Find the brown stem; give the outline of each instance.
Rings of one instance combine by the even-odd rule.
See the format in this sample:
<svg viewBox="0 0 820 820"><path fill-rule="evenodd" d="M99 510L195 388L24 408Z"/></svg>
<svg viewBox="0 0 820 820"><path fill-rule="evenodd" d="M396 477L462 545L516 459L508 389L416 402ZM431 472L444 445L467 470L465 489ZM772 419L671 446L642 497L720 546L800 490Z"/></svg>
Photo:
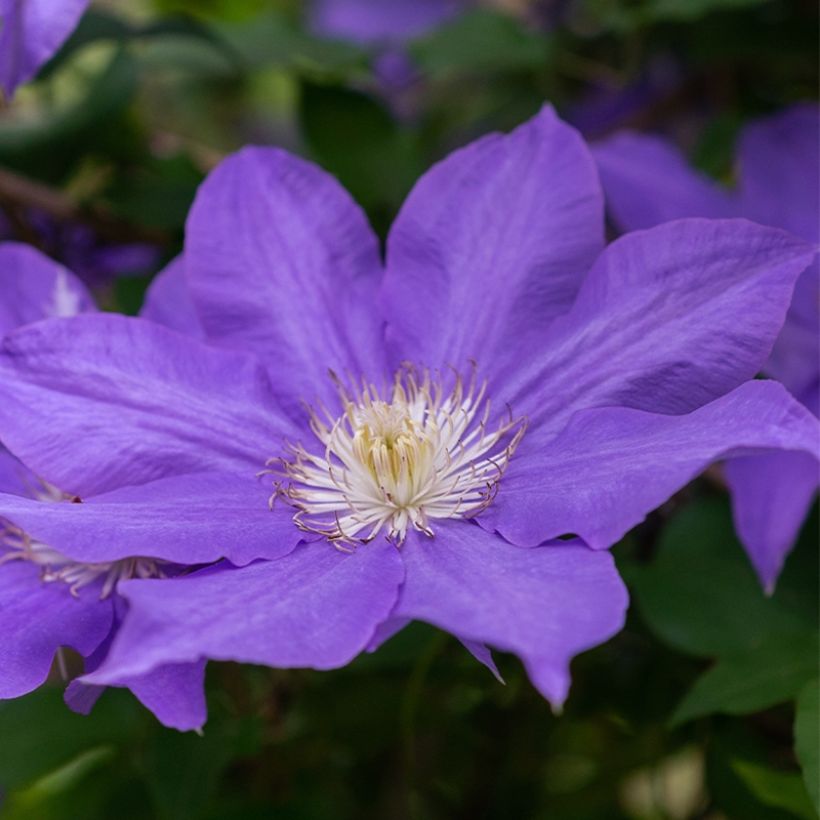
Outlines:
<svg viewBox="0 0 820 820"><path fill-rule="evenodd" d="M170 238L166 232L158 229L137 225L114 216L104 207L97 205L83 206L61 192L39 182L27 178L0 166L0 200L15 209L21 206L31 208L47 214L56 221L83 224L89 226L101 238L115 242L146 242L159 245L169 244Z"/></svg>

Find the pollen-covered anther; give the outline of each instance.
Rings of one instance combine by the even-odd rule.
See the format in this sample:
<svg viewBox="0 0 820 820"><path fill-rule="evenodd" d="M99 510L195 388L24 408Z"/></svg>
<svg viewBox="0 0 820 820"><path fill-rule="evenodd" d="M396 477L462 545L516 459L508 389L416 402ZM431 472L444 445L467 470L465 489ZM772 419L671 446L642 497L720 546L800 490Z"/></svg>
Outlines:
<svg viewBox="0 0 820 820"><path fill-rule="evenodd" d="M474 369L467 383L455 373L449 392L426 371L404 365L386 392L366 382L353 395L337 382L344 410L336 420L324 411L325 421L311 410L310 427L323 448L321 454L313 453L300 444L290 446L288 457L270 460L278 480L270 503L281 498L298 510L293 519L302 530L320 534L338 545L367 542L384 530L390 539L400 544L411 527L432 537L435 519L475 517L495 498L499 482L526 428L525 419L514 419L510 412L490 430L491 403L486 397L486 382L478 386Z"/></svg>

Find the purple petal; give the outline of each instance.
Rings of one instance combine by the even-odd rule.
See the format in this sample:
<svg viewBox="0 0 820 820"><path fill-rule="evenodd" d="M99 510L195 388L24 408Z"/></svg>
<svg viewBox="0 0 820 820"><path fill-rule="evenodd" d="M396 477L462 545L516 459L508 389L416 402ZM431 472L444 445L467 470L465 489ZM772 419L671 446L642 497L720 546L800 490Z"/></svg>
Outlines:
<svg viewBox="0 0 820 820"><path fill-rule="evenodd" d="M438 523L434 539L414 533L402 548L407 573L395 615L426 621L462 637L520 655L535 686L556 706L561 706L567 695L570 681L568 664L573 656L608 639L622 628L628 603L627 592L608 553L592 551L578 542L556 542L531 550L521 550L469 522Z"/></svg>
<svg viewBox="0 0 820 820"><path fill-rule="evenodd" d="M385 643L408 625L411 620L404 618L391 618L378 624L371 639L366 648L368 652L375 652Z"/></svg>
<svg viewBox="0 0 820 820"><path fill-rule="evenodd" d="M85 287L70 271L30 246L12 242L0 243L0 336L20 326L49 317L71 316L96 309L93 299Z"/></svg>
<svg viewBox="0 0 820 820"><path fill-rule="evenodd" d="M10 98L18 86L32 78L43 63L52 57L74 29L88 4L87 0L0 0L0 86Z"/></svg>
<svg viewBox="0 0 820 820"><path fill-rule="evenodd" d="M741 190L741 197L745 216L761 223L782 227L811 242L820 241L820 121L820 109L815 103L795 106L771 117L759 120L744 129L739 147Z"/></svg>
<svg viewBox="0 0 820 820"><path fill-rule="evenodd" d="M783 382L795 396L799 397L815 389L820 378L820 352L817 341L820 336L820 264L816 259L798 280L784 326L765 367L765 372Z"/></svg>
<svg viewBox="0 0 820 820"><path fill-rule="evenodd" d="M774 452L769 454L733 459L726 464L725 470L732 496L735 528L765 589L771 594L786 557L793 546L818 489L818 465L816 459L803 454L788 452Z"/></svg>
<svg viewBox="0 0 820 820"><path fill-rule="evenodd" d="M152 712L163 725L182 731L200 730L207 719L207 710L204 689L205 660L194 663L184 664L172 664L160 667L140 677L124 679L118 685L129 688L141 703Z"/></svg>
<svg viewBox="0 0 820 820"><path fill-rule="evenodd" d="M37 479L19 461L0 445L0 493L8 493L20 496L31 497L38 486Z"/></svg>
<svg viewBox="0 0 820 820"><path fill-rule="evenodd" d="M343 39L362 44L399 43L420 35L451 18L460 10L461 4L454 0L372 0L311 0L310 22L312 30L318 34Z"/></svg>
<svg viewBox="0 0 820 820"><path fill-rule="evenodd" d="M460 638L460 640L464 647L469 651L472 656L487 668L500 683L505 684L505 682L499 671L492 655L491 651L485 644Z"/></svg>
<svg viewBox="0 0 820 820"><path fill-rule="evenodd" d="M63 646L71 647L83 655L89 655L104 640L112 625L113 611L111 602L100 600L96 591L90 588L76 597L72 596L68 586L60 582L48 583L41 581L38 567L23 561L13 561L0 565L0 623L3 627L4 638L0 646L0 699L17 697L33 690L45 681L57 650Z"/></svg>
<svg viewBox="0 0 820 820"><path fill-rule="evenodd" d="M293 509L279 504L272 511L267 504L272 488L254 477L220 473L175 476L136 486L127 486L106 494L85 499L83 503L47 503L14 495L0 494L0 514L38 541L75 560L87 563L102 563L135 556L152 557L184 565L208 563L224 558L240 566L259 558L277 558L291 551L304 536L292 522Z"/></svg>
<svg viewBox="0 0 820 820"><path fill-rule="evenodd" d="M166 476L209 470L231 471L250 476L263 467L266 459L278 452L280 437L294 433L278 406L268 376L256 361L242 354L216 349L144 320L108 315L92 315L42 322L6 336L0 360L0 440L31 468L65 491L85 496Z"/></svg>
<svg viewBox="0 0 820 820"><path fill-rule="evenodd" d="M659 415L626 408L603 408L579 412L559 435L543 447L532 441L529 448L511 463L502 480L499 495L480 520L484 527L495 528L515 544L529 547L563 534L577 534L593 548L608 548L647 515L716 460L772 449L803 451L816 464L820 431L817 420L777 382L753 381L685 416Z"/></svg>
<svg viewBox="0 0 820 820"><path fill-rule="evenodd" d="M381 270L378 243L363 214L340 185L320 168L277 148L245 148L219 165L201 186L187 223L185 254L189 286L208 338L226 346L257 352L269 368L280 394L286 395L297 418L303 418L302 400L335 403L336 391L327 370L379 380L382 375L382 323L374 303Z"/></svg>
<svg viewBox="0 0 820 820"><path fill-rule="evenodd" d="M691 168L677 149L662 138L630 132L623 132L594 146L592 150L597 163L606 199L608 214L623 232L649 228L667 221L688 217L724 218L741 215L740 206L735 196L704 175Z"/></svg>
<svg viewBox="0 0 820 820"><path fill-rule="evenodd" d="M378 624L390 616L403 575L402 559L394 546L377 541L347 556L324 542L303 546L284 558L232 570L221 566L179 579L126 582L119 587L130 603L130 612L105 664L86 681L102 684L141 674L168 663L194 662L203 658L254 663L278 667L334 668L346 664L369 645Z"/></svg>
<svg viewBox="0 0 820 820"><path fill-rule="evenodd" d="M207 717L207 713L204 695L204 677L205 661L192 664L171 665L160 667L142 676L120 681L110 684L129 688L146 708L153 712L164 725L181 731L200 730ZM65 689L64 699L69 708L81 714L88 715L107 686L85 683L80 677L71 681ZM119 621L127 610L121 598L116 597L112 600L118 612L118 619L106 639L85 661L85 669L87 674L97 669L106 657L119 627Z"/></svg>
<svg viewBox="0 0 820 820"><path fill-rule="evenodd" d="M179 256L171 262L155 277L147 291L142 309L140 313L141 317L156 322L193 338L204 339L204 331L198 316L188 287L183 256Z"/></svg>
<svg viewBox="0 0 820 820"><path fill-rule="evenodd" d="M434 367L474 360L487 375L521 354L535 334L541 334L549 320L570 307L584 276L603 244L602 200L594 164L580 136L546 107L540 114L508 135L490 135L460 150L432 168L415 186L391 231L388 243L388 268L382 294L388 320L388 332L398 360L408 359Z"/></svg>
<svg viewBox="0 0 820 820"><path fill-rule="evenodd" d="M742 220L691 220L676 221L628 235L609 246L593 267L571 312L555 322L537 355L523 354L520 369L510 372L508 389L496 398L510 403L517 414L528 414L531 431L524 440L537 436L540 442L560 430L575 411L594 406L624 406L664 413L686 413L734 389L758 373L784 320L796 278L814 257L813 249L783 231L761 227Z"/></svg>
<svg viewBox="0 0 820 820"><path fill-rule="evenodd" d="M745 215L762 223L780 226L813 243L820 241L820 153L817 148L820 143L820 108L815 104L794 106L774 116L756 121L744 130L740 145L741 197ZM820 355L817 344L820 327L820 268L816 262L799 280L785 326L765 371L783 382L796 396L809 389L820 378Z"/></svg>

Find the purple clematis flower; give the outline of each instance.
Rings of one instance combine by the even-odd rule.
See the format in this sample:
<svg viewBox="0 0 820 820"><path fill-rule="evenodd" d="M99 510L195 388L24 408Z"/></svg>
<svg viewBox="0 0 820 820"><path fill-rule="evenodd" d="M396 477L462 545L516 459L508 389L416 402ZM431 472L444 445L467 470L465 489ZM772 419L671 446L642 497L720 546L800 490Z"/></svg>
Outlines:
<svg viewBox="0 0 820 820"><path fill-rule="evenodd" d="M668 220L688 216L728 217L741 215L761 223L781 227L817 245L820 240L820 110L814 105L800 105L750 125L742 132L739 149L739 184L737 190L728 190L690 168L674 147L652 136L624 132L597 146L595 153L613 220L624 232L653 226ZM726 466L726 475L733 498L736 528L765 589L771 591L815 496L819 474L814 460L798 453L775 452L731 460ZM768 376L781 382L816 416L820 410L820 269L816 258L799 279L783 330L762 370Z"/></svg>
<svg viewBox="0 0 820 820"><path fill-rule="evenodd" d="M0 87L9 98L13 95L17 87L31 79L42 65L51 58L76 27L90 0L0 0Z"/></svg>
<svg viewBox="0 0 820 820"><path fill-rule="evenodd" d="M17 697L39 686L48 674L55 656L65 645L85 656L87 672L100 664L122 620L126 604L115 592L121 578L179 572L179 565L133 557L126 542L122 559L78 561L52 548L48 540L34 538L13 518L16 503L29 511L77 500L27 470L22 463L0 447L0 492L6 500L4 517L0 521L0 619L6 628L6 638L0 651L0 698ZM0 335L44 318L73 316L96 309L91 295L72 273L27 245L0 242ZM165 724L181 729L198 729L206 719L203 689L204 663L169 665L133 679L120 681ZM185 314L185 300L178 297L178 265L171 265L155 282L143 313L196 334L197 329ZM69 706L87 714L103 689L73 681L65 692ZM199 559L196 550L185 549L186 538L196 532L196 526L176 543L184 555ZM176 309L172 312L166 298L171 297ZM108 537L116 541L120 535L113 530ZM112 499L94 499L104 504Z"/></svg>
<svg viewBox="0 0 820 820"><path fill-rule="evenodd" d="M104 661L84 682L115 684L166 666L212 659L320 669L339 667L416 618L451 632L490 666L489 646L518 654L535 686L557 707L568 696L570 658L620 630L628 598L607 548L713 460L776 449L816 453L817 420L778 383L752 381L781 328L797 277L813 259L814 249L783 231L738 220L681 220L603 246L603 202L594 163L581 138L548 108L512 133L482 138L433 167L415 186L389 235L386 266L363 214L334 180L310 163L273 148L248 148L225 160L202 185L187 224L184 273L201 340L142 319L95 315L49 320L10 333L0 356L0 436L17 457L83 502L50 505L1 497L0 511L30 535L78 561L96 563L134 557L186 564L225 559L179 577L124 580L117 586L129 609Z"/></svg>

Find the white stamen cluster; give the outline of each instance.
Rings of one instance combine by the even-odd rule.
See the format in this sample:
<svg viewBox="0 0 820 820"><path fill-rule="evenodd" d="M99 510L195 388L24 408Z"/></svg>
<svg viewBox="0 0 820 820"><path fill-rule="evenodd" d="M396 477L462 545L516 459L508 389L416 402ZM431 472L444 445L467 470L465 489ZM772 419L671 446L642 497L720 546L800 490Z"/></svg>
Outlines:
<svg viewBox="0 0 820 820"><path fill-rule="evenodd" d="M69 585L71 594L77 596L80 590L102 579L99 596L104 600L114 591L119 581L131 578L150 578L163 577L163 562L148 558L136 557L101 563L84 563L72 560L47 545L32 538L22 530L10 523L0 520L0 548L5 548L5 552L0 555L0 565L15 560L25 560L42 567L42 581L47 582L61 581ZM32 493L42 501L78 502L77 498L66 495L45 482Z"/></svg>
<svg viewBox="0 0 820 820"><path fill-rule="evenodd" d="M487 427L491 411L490 400L485 400L486 382L478 388L474 370L467 385L456 373L452 388L446 395L440 380L432 380L430 373L405 366L396 374L387 400L374 385L366 383L352 396L339 384L343 413L335 419L324 409L325 421L311 410L310 427L324 449L321 456L310 452L300 444L289 446L289 457L271 459L272 472L279 477L270 504L279 497L296 508L295 523L305 531L317 533L338 545L368 542L384 529L388 538L401 545L410 527L432 537L431 520L474 517L489 505L496 494L499 481L525 430L524 420L509 416L492 430Z"/></svg>

